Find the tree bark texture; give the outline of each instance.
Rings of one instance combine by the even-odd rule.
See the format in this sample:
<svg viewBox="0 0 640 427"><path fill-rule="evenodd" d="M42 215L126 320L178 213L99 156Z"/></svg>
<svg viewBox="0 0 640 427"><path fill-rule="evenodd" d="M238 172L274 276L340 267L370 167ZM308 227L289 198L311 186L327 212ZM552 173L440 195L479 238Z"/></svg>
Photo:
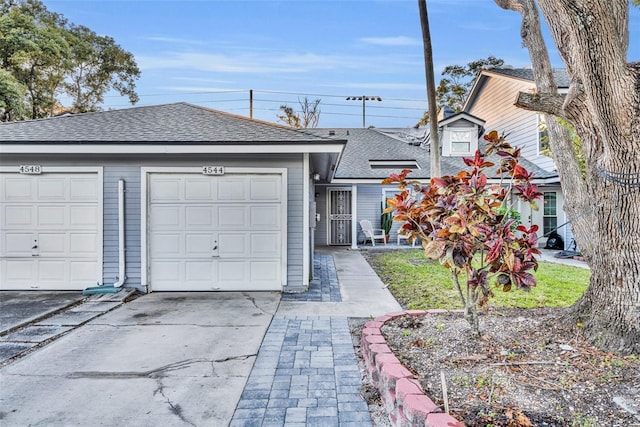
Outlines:
<svg viewBox="0 0 640 427"><path fill-rule="evenodd" d="M572 224L574 235L592 270L590 285L582 298L572 308L572 320L584 324L586 335L600 347L622 353L640 353L640 64L627 64L629 3L625 0L538 0L538 4L546 20L571 81L568 95L559 95L553 83L549 82L550 68L546 51L541 49L542 38L533 27L538 25L534 0L494 0L499 6L520 12L523 16L522 37L530 51L538 93L521 93L516 102L519 107L565 118L572 124L581 140L586 163L586 181L581 180L572 146L556 133L559 129L550 129L550 142L565 194L569 217L593 209L579 221Z"/></svg>

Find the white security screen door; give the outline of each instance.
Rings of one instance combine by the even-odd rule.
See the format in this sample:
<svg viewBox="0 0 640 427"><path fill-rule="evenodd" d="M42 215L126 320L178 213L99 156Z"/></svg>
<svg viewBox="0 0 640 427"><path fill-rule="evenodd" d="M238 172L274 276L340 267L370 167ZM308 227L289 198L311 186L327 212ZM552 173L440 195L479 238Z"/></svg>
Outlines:
<svg viewBox="0 0 640 427"><path fill-rule="evenodd" d="M271 290L281 290L283 286L282 261L283 243L283 211L282 176L277 174L231 174L220 176L213 176L183 173L151 173L149 179L149 206L148 213L149 241L149 279L152 291Z"/></svg>
<svg viewBox="0 0 640 427"><path fill-rule="evenodd" d="M328 189L329 211L329 245L351 245L352 239L352 233L351 224L352 220L351 203L351 189L333 189Z"/></svg>

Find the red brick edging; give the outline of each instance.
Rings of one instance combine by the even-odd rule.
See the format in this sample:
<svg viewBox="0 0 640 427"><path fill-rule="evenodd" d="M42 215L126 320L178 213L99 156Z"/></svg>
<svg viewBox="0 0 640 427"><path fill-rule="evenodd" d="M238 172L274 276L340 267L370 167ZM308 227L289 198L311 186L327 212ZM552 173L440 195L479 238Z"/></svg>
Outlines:
<svg viewBox="0 0 640 427"><path fill-rule="evenodd" d="M406 315L417 316L431 314L449 313L447 310L407 310L402 312L388 313L365 323L362 333L361 349L368 378L372 383L379 390L382 402L392 424L397 427L464 427L464 424L442 411L424 392L418 381L414 378L410 371L403 366L387 345L380 329L388 321Z"/></svg>

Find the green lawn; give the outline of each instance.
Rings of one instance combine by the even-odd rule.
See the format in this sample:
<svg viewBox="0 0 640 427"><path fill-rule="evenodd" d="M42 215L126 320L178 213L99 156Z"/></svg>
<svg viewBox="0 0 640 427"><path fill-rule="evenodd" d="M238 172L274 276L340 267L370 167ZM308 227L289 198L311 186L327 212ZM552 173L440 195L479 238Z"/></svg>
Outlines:
<svg viewBox="0 0 640 427"><path fill-rule="evenodd" d="M450 272L436 261L427 260L421 250L404 250L400 251L370 253L366 255L368 261L402 306L408 309L422 309L437 308L452 309L463 308L452 281ZM540 262L538 270L535 274L538 285L529 292L514 289L506 293L494 287L495 297L489 300L489 305L495 307L518 307L523 308L546 307L559 307L571 305L583 294L589 282L590 270L548 262Z"/></svg>

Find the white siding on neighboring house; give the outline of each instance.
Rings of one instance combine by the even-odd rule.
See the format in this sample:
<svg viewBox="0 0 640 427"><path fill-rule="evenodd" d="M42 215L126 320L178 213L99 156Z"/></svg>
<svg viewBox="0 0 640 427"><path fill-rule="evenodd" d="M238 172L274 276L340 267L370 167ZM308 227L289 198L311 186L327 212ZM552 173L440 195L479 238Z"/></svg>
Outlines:
<svg viewBox="0 0 640 427"><path fill-rule="evenodd" d="M535 84L513 79L489 77L474 104L467 107L466 112L485 120L485 128L487 132L495 130L500 134L506 134L508 142L512 145L521 148L523 156L545 170L552 171L556 169L552 159L539 153L539 123L537 113L529 111L516 107L514 103L519 92L531 92L535 89Z"/></svg>

